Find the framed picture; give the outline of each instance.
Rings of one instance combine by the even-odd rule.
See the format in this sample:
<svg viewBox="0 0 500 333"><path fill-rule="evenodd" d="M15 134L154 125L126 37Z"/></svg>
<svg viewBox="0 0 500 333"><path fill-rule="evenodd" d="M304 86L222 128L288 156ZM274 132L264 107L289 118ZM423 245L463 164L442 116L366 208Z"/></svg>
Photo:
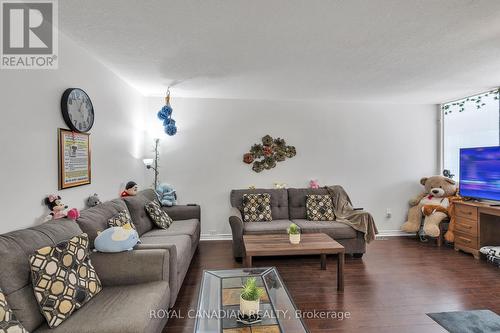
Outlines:
<svg viewBox="0 0 500 333"><path fill-rule="evenodd" d="M89 184L91 183L91 162L90 135L87 133L79 133L64 129L58 129L58 154L59 176L59 190Z"/></svg>

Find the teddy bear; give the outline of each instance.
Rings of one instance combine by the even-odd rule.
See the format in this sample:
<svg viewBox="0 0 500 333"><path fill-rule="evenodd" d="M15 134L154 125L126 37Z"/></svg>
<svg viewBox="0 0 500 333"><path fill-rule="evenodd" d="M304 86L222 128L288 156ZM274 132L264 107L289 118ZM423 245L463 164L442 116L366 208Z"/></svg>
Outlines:
<svg viewBox="0 0 500 333"><path fill-rule="evenodd" d="M67 217L70 219L75 220L81 216L77 208L73 208L66 212L68 206L63 203L60 196L51 194L47 196L44 201L44 204L48 207L51 212L48 217L48 219L59 219Z"/></svg>
<svg viewBox="0 0 500 333"><path fill-rule="evenodd" d="M101 204L101 201L97 193L94 193L94 194L88 197L87 202L87 207L89 207L90 208L98 205Z"/></svg>
<svg viewBox="0 0 500 333"><path fill-rule="evenodd" d="M415 233L419 231L422 217L424 217L423 231L428 236L437 238L440 234L439 223L449 216L448 211L450 204L454 199L457 192L456 184L454 180L443 176L433 176L431 177L425 177L420 180L421 185L426 189L416 197L408 201L411 207L408 212L408 221L402 225L401 230L410 233Z"/></svg>
<svg viewBox="0 0 500 333"><path fill-rule="evenodd" d="M312 189L319 189L320 187L320 186L317 179L314 179L309 182L309 187Z"/></svg>
<svg viewBox="0 0 500 333"><path fill-rule="evenodd" d="M177 204L177 197L176 192L173 186L164 182L157 187L157 192L158 198L162 205L163 206L167 206L169 207Z"/></svg>

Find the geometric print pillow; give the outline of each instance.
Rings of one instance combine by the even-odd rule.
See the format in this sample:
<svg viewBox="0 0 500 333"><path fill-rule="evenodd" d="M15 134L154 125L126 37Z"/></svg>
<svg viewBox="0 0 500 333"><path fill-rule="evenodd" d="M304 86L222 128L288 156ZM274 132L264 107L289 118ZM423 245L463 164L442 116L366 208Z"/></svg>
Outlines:
<svg viewBox="0 0 500 333"><path fill-rule="evenodd" d="M50 328L57 327L75 311L80 308L102 290L102 285L90 260L89 253L89 240L87 234L83 233L68 240L60 243L55 246L48 246L40 249L30 256L30 260L33 286L36 299L45 318Z"/></svg>
<svg viewBox="0 0 500 333"><path fill-rule="evenodd" d="M136 230L135 226L132 222L131 218L127 210L123 210L113 216L109 219L108 220L108 226L111 227L120 227L129 223L132 228L132 229Z"/></svg>
<svg viewBox="0 0 500 333"><path fill-rule="evenodd" d="M271 196L267 192L262 194L244 194L242 199L243 213L243 218L244 222L251 222L272 221L271 204Z"/></svg>
<svg viewBox="0 0 500 333"><path fill-rule="evenodd" d="M332 199L330 195L307 195L306 204L306 211L307 219L313 221L331 221L335 220L334 209Z"/></svg>
<svg viewBox="0 0 500 333"><path fill-rule="evenodd" d="M0 333L28 333L28 332L16 318L13 312L7 303L6 298L1 289L0 290Z"/></svg>
<svg viewBox="0 0 500 333"><path fill-rule="evenodd" d="M145 208L152 221L160 228L163 229L167 229L173 222L172 218L169 217L167 213L166 213L156 201L151 201L145 205Z"/></svg>

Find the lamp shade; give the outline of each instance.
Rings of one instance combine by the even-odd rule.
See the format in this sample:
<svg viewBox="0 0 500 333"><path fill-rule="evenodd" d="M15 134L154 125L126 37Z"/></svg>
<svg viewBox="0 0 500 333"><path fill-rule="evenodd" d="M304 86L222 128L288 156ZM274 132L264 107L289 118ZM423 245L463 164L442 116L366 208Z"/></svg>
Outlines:
<svg viewBox="0 0 500 333"><path fill-rule="evenodd" d="M150 158L146 158L148 159L143 159L143 162L145 166L151 166L153 163L154 159Z"/></svg>

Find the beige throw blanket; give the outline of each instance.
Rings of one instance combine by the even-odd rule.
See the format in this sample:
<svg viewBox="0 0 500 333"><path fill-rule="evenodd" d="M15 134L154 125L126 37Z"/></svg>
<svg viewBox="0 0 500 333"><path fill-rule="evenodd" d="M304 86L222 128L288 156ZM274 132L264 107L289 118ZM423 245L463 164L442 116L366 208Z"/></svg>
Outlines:
<svg viewBox="0 0 500 333"><path fill-rule="evenodd" d="M372 216L368 212L361 210L354 210L352 203L348 195L345 191L342 186L338 185L328 186L326 188L332 198L334 206L336 221L347 224L356 230L364 233L365 241L368 243L375 239L375 235L379 233Z"/></svg>

